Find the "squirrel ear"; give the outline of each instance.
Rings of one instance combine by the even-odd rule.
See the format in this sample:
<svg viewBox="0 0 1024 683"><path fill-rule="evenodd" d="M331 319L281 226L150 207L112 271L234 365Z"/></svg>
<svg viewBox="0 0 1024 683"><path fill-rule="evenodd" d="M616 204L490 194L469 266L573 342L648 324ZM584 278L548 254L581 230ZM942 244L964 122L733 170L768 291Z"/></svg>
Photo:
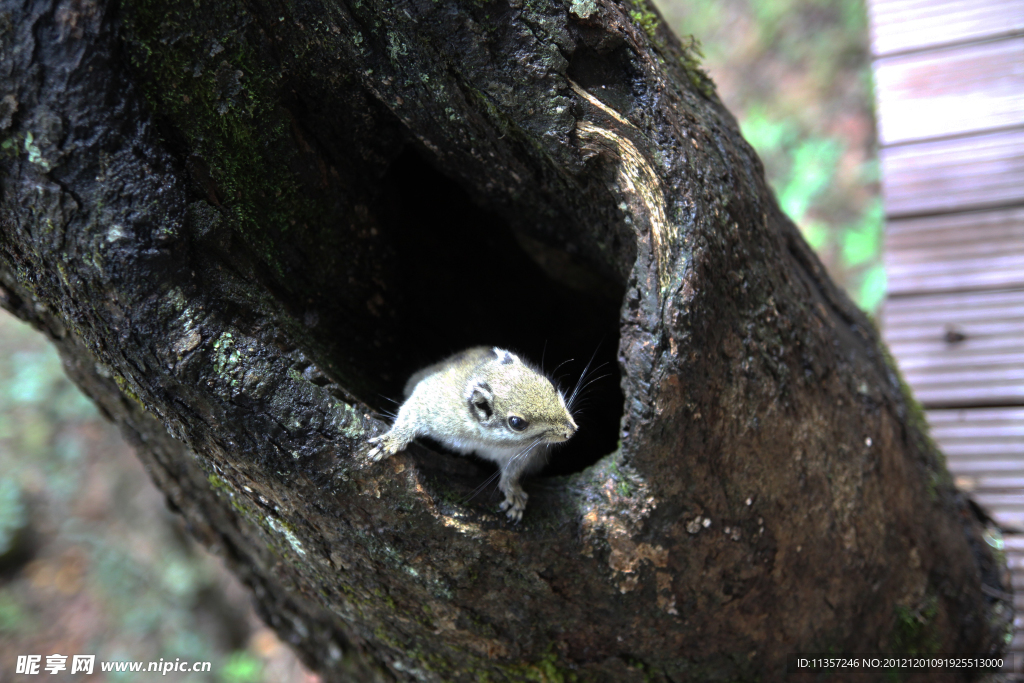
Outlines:
<svg viewBox="0 0 1024 683"><path fill-rule="evenodd" d="M519 359L515 355L508 351L494 346L492 350L500 364L510 364Z"/></svg>
<svg viewBox="0 0 1024 683"><path fill-rule="evenodd" d="M493 396L488 385L482 382L477 384L474 384L469 394L468 402L470 411L480 422L485 422L491 419L494 413L493 404Z"/></svg>

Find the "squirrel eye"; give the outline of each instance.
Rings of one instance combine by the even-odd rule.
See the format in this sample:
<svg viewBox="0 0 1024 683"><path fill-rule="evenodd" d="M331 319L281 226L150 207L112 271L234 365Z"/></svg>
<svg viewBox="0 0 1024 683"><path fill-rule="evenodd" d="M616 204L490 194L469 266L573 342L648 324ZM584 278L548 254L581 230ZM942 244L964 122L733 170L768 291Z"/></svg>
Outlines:
<svg viewBox="0 0 1024 683"><path fill-rule="evenodd" d="M515 431L521 431L525 430L528 426L528 422L522 418L518 416L513 415L508 418L508 423L509 427Z"/></svg>

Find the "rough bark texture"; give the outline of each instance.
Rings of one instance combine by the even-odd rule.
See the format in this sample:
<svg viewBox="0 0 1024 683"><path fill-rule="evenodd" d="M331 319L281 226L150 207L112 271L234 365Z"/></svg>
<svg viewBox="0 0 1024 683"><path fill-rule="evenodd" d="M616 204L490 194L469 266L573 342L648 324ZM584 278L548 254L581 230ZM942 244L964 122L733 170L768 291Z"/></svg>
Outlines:
<svg viewBox="0 0 1024 683"><path fill-rule="evenodd" d="M833 285L765 185L761 165L690 54L642 1L227 0L215 3L180 0L2 0L0 10L0 289L3 305L46 332L60 348L72 376L133 441L168 501L253 589L265 616L327 680L779 680L789 652L996 652L1011 620L1000 562L948 475L871 324ZM491 490L466 500L490 473L485 465L418 446L378 465L367 462L364 443L386 427L378 415L414 368L477 342L510 346L534 358L609 357L571 448L556 456L552 475L527 482L531 502L519 527L504 522Z"/></svg>

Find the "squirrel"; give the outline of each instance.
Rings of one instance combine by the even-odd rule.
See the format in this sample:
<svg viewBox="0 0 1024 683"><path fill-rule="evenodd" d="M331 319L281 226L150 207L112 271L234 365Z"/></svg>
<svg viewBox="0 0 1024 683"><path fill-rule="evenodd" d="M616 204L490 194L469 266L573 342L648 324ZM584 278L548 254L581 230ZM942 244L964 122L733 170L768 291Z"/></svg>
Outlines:
<svg viewBox="0 0 1024 683"><path fill-rule="evenodd" d="M428 436L461 454L475 454L497 464L500 469L499 487L506 497L500 507L511 521L517 523L521 520L528 496L519 483L522 476L544 465L550 445L569 440L578 429L562 395L545 375L509 351L495 347L473 347L420 370L411 376L404 389L405 400L400 407L393 425L387 433L370 439L369 457L376 462L402 450L417 436Z"/></svg>

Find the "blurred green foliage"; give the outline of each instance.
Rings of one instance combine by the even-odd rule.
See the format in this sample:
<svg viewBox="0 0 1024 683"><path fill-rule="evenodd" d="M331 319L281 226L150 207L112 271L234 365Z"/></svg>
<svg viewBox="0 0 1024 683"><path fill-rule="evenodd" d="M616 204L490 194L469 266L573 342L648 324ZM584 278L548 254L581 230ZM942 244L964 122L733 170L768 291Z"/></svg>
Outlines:
<svg viewBox="0 0 1024 683"><path fill-rule="evenodd" d="M32 620L16 595L7 590L0 590L0 635L5 633L9 636L16 633L22 633L32 628Z"/></svg>
<svg viewBox="0 0 1024 683"><path fill-rule="evenodd" d="M881 262L885 218L879 196L879 176L874 143L873 90L868 47L866 8L863 0L659 0L658 4L671 27L685 40L691 34L701 41L706 58L704 66L715 81L724 102L739 119L744 136L764 161L766 176L780 204L824 262L833 277L865 311L875 312L884 299L886 281Z"/></svg>
<svg viewBox="0 0 1024 683"><path fill-rule="evenodd" d="M5 556L14 549L17 536L23 531L27 524L27 513L22 497L22 492L16 481L8 477L1 477L0 482L0 559Z"/></svg>
<svg viewBox="0 0 1024 683"><path fill-rule="evenodd" d="M221 673L221 680L225 683L254 683L261 680L262 668L262 663L246 651L237 651L231 655L225 664Z"/></svg>
<svg viewBox="0 0 1024 683"><path fill-rule="evenodd" d="M59 475L68 457L74 457L74 447L57 438L63 427L98 418L97 409L65 376L56 350L49 344L39 343L38 334L27 327L13 321L5 325L0 341L7 348L27 347L0 356L0 451L13 456L20 453L31 457L31 462ZM25 463L20 458L12 457L5 462L5 480L14 482Z"/></svg>

